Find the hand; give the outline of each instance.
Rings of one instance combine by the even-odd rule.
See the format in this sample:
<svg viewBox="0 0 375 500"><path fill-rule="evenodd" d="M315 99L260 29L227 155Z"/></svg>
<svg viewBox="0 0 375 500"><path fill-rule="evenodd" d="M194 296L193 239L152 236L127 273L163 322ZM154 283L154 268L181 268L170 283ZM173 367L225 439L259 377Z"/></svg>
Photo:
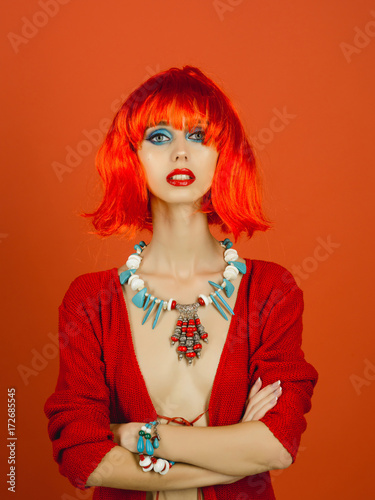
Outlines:
<svg viewBox="0 0 375 500"><path fill-rule="evenodd" d="M137 453L137 446L139 435L139 431L144 423L130 422L132 423L116 423L110 424L110 429L114 435L114 442L125 448L129 451L133 453Z"/></svg>
<svg viewBox="0 0 375 500"><path fill-rule="evenodd" d="M260 420L267 412L276 405L278 397L281 395L282 391L279 381L269 385L261 389L262 383L261 379L259 378L252 387L250 391L244 416L241 421L243 422Z"/></svg>

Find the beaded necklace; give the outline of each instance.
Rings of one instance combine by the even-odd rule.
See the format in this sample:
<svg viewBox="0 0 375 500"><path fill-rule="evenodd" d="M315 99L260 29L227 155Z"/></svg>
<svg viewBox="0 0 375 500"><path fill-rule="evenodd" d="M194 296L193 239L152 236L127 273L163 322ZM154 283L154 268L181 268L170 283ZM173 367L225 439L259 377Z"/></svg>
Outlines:
<svg viewBox="0 0 375 500"><path fill-rule="evenodd" d="M156 314L152 326L152 330L156 326L162 312L176 309L180 312L174 332L171 337L171 346L178 342L177 352L179 361L185 357L190 366L194 358L200 358L202 347L202 341L208 343L208 335L198 316L198 307L213 304L221 315L228 321L223 305L232 316L234 312L220 293L224 291L228 299L232 294L235 288L231 281L236 278L239 273L246 274L246 264L237 261L238 254L230 240L227 238L219 242L224 249L224 259L227 265L223 273L223 282L219 284L212 281L207 282L217 290L207 296L203 294L199 294L198 301L192 304L179 304L172 298L165 300L158 298L147 292L144 281L136 273L142 261L141 253L147 245L143 240L134 246L136 253L131 254L126 262L127 270L119 274L120 285L129 284L132 290L137 292L131 300L138 308L143 308L146 313L142 322L142 326L146 321L156 305Z"/></svg>

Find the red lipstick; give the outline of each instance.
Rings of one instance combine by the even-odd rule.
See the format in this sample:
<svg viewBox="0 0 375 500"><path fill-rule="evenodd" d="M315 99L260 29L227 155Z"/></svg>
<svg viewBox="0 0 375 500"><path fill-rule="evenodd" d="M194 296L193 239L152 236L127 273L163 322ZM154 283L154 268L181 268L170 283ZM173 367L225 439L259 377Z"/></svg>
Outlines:
<svg viewBox="0 0 375 500"><path fill-rule="evenodd" d="M166 179L168 183L174 186L187 186L191 184L195 181L195 177L191 170L190 170L186 168L181 168L183 169L175 169L171 172L168 174ZM189 176L189 178L179 179L173 179L173 177L178 175Z"/></svg>

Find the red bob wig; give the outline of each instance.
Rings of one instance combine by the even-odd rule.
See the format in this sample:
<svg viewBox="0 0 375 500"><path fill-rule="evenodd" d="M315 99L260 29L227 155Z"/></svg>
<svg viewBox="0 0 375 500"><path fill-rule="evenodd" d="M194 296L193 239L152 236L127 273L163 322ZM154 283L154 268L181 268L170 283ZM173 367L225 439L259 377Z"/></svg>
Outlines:
<svg viewBox="0 0 375 500"><path fill-rule="evenodd" d="M132 92L117 112L96 158L96 165L104 185L104 196L96 212L81 214L91 218L97 235L126 234L130 240L140 231L146 229L152 232L152 217L146 177L137 154L146 129L164 121L180 131L184 123L192 131L198 123L205 133L203 144L214 146L219 154L211 188L203 197L197 211L207 214L208 224L219 225L223 233L233 233L236 242L242 231L251 237L256 230L265 231L271 227L271 223L264 216L261 206L260 184L254 154L237 113L229 99L217 85L197 68L185 65L182 69L172 68L154 75Z"/></svg>

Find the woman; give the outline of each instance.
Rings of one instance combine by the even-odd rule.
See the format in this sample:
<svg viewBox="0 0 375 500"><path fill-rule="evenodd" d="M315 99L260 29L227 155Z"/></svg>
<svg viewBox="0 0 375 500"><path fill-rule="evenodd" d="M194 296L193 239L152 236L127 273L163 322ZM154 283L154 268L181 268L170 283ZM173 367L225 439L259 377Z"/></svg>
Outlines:
<svg viewBox="0 0 375 500"><path fill-rule="evenodd" d="M130 95L118 112L97 157L97 165L106 189L101 205L90 216L98 235L125 233L130 238L145 228L153 234L148 245L141 241L121 268L79 276L70 286L60 306L60 371L56 389L45 404L54 455L61 472L79 489L95 486L94 499L256 499L274 499L269 470L287 468L295 459L317 377L315 369L305 361L301 346L303 295L289 271L275 263L239 257L228 238L218 242L208 228L218 224L223 232L233 232L236 241L243 231L249 238L257 230L265 231L271 226L262 213L255 158L235 109L220 89L197 68L186 66L182 69L172 68L149 79Z"/></svg>

